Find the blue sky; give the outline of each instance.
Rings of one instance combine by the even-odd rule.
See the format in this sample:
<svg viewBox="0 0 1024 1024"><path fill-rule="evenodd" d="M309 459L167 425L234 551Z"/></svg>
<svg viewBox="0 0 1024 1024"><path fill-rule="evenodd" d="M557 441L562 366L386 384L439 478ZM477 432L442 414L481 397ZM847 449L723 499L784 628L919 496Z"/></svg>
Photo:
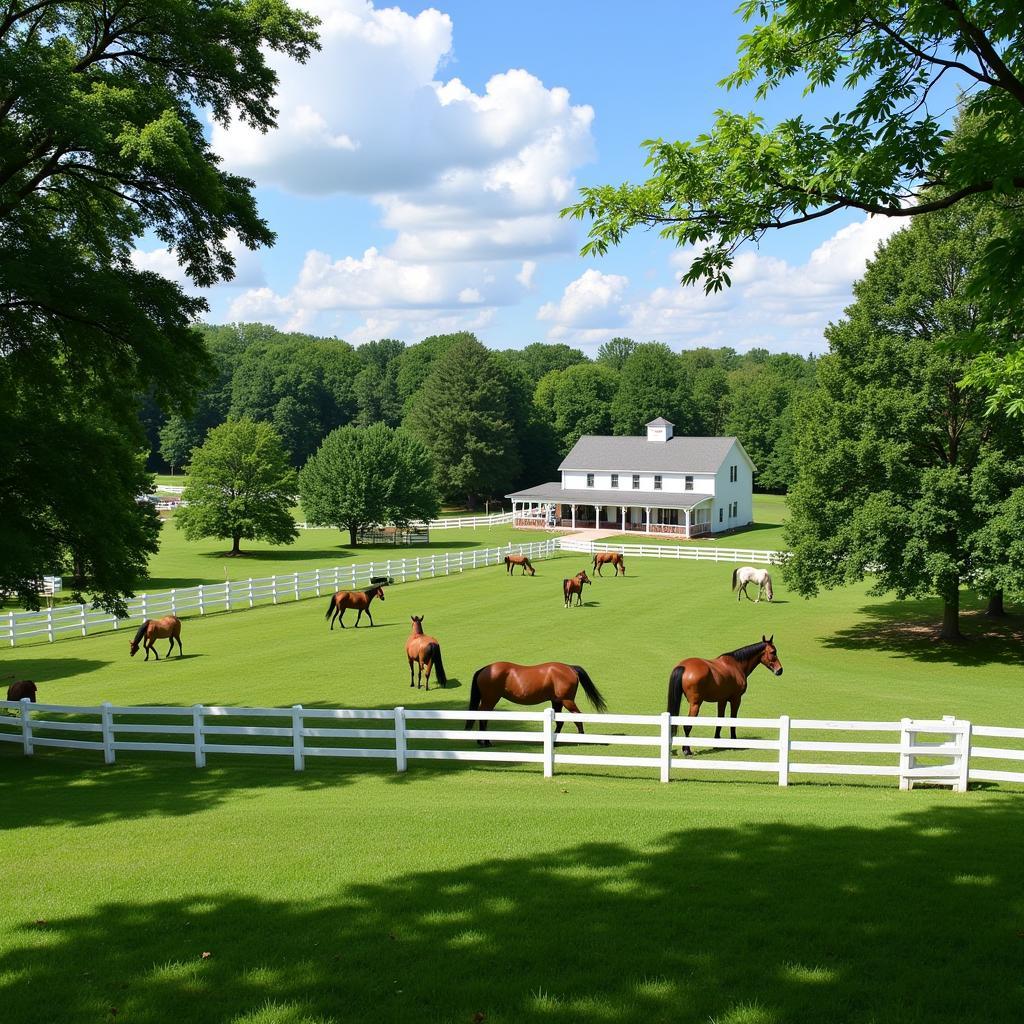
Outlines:
<svg viewBox="0 0 1024 1024"><path fill-rule="evenodd" d="M254 178L261 211L279 235L273 250L240 254L236 281L209 291L211 322L256 319L358 342L389 335L411 343L430 333L469 328L491 347L521 346L537 340L565 341L590 352L613 335L662 340L679 349L705 344L804 352L824 351L823 328L850 300L850 285L893 223L850 215L783 232L739 259L730 293L709 297L677 284L688 255L650 233L636 233L621 248L598 260L578 256L586 229L556 216L581 185L643 179L641 141L647 137L692 138L709 126L716 108L753 109L750 94L727 93L715 84L734 67L742 24L728 3L553 0L463 0L435 5L411 2L387 9L363 0L308 0L303 6L321 16L323 51L303 68L278 60L280 129L263 137L240 126L212 129L212 142L229 168ZM756 107L770 123L799 109L813 114L832 98L802 99L798 84ZM136 261L174 276L174 256L142 243Z"/></svg>

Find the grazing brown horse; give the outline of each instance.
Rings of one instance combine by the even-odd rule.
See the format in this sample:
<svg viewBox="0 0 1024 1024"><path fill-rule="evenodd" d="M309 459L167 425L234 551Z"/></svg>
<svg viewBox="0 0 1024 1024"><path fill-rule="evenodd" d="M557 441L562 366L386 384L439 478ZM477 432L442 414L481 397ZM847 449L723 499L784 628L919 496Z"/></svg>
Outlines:
<svg viewBox="0 0 1024 1024"><path fill-rule="evenodd" d="M29 680L16 680L8 687L6 697L7 701L19 701L26 698L35 703L37 699L37 688L35 683Z"/></svg>
<svg viewBox="0 0 1024 1024"><path fill-rule="evenodd" d="M582 588L584 584L592 584L592 582L584 570L572 578L563 580L563 587L564 605L566 608L570 607L572 596L576 595L577 600L576 603L579 607L582 603Z"/></svg>
<svg viewBox="0 0 1024 1024"><path fill-rule="evenodd" d="M426 671L426 690L429 691L429 679L432 668L436 666L438 680L442 686L446 685L447 680L443 665L439 644L435 637L424 634L422 626L423 616L412 616L412 631L405 648L410 670L410 688L414 685L414 662L419 664L419 679L415 681L416 688L420 688L425 667Z"/></svg>
<svg viewBox="0 0 1024 1024"><path fill-rule="evenodd" d="M610 564L615 570L615 576L620 574L625 575L624 557L622 553L618 552L599 552L594 554L593 564L593 568L597 575L602 576L603 574L601 570L604 564Z"/></svg>
<svg viewBox="0 0 1024 1024"><path fill-rule="evenodd" d="M333 632L334 623L336 618L340 626L344 629L343 617L344 611L350 608L358 610L355 626L357 627L362 614L366 613L370 621L371 627L374 625L370 611L370 605L374 598L384 599L384 590L380 585L361 591L339 591L331 596L325 618L331 619L330 627Z"/></svg>
<svg viewBox="0 0 1024 1024"><path fill-rule="evenodd" d="M729 703L731 718L736 719L742 697L747 690L749 674L761 663L779 677L783 672L772 637L766 638L763 634L761 641L722 655L714 659L690 658L682 660L671 672L668 690L667 709L672 716L679 716L682 697L686 697L689 707L688 716L697 717L702 701L717 701L719 717L724 717L726 704ZM688 746L683 749L686 756L692 756L692 749ZM736 727L730 727L731 738L736 739ZM691 726L686 725L683 733L689 738ZM715 739L720 738L720 726L715 729Z"/></svg>
<svg viewBox="0 0 1024 1024"><path fill-rule="evenodd" d="M180 639L181 620L175 616L171 615L155 620L145 620L139 628L130 645L130 654L133 658L137 652L142 640L142 645L146 652L146 656L144 660L148 661L150 650L159 661L159 654L155 647L155 640L169 638L170 642L167 657L171 655L176 640L179 650L179 657L184 656Z"/></svg>
<svg viewBox="0 0 1024 1024"><path fill-rule="evenodd" d="M574 701L578 686L582 686L590 702L597 711L605 711L606 703L587 673L581 666L552 662L528 666L504 662L495 662L481 668L474 675L472 680L469 710L491 711L502 697L518 704L527 705L550 701L556 713L564 708L572 714L581 714ZM487 720L481 720L479 725L481 733L487 729ZM483 746L490 746L489 742L482 737L477 742ZM579 733L584 734L583 723L576 722ZM466 727L471 730L474 722L470 719ZM556 727L556 735L564 723L559 722Z"/></svg>
<svg viewBox="0 0 1024 1024"><path fill-rule="evenodd" d="M527 556L520 554L514 555L510 554L505 557L504 562L509 575L513 575L513 568L521 565L523 570L522 575L524 575L528 572L533 577L537 572Z"/></svg>

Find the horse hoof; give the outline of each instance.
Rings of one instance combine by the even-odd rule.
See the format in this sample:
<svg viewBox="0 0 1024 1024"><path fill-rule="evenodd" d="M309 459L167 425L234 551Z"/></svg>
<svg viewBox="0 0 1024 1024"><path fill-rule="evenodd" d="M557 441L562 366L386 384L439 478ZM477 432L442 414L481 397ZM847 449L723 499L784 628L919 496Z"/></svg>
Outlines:
<svg viewBox="0 0 1024 1024"><path fill-rule="evenodd" d="M693 753L692 749L688 748L685 748L683 752L686 757L692 757Z"/></svg>

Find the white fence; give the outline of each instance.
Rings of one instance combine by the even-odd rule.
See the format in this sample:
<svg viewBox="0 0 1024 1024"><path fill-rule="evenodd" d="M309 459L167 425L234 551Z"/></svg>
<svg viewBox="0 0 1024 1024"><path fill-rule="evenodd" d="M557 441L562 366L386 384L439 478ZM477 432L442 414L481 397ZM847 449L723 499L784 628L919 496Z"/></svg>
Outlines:
<svg viewBox="0 0 1024 1024"><path fill-rule="evenodd" d="M450 574L498 563L510 552L523 553L533 560L548 557L557 552L557 539L411 558L397 558L261 578L210 584L140 595L128 602L128 619L141 620L179 613L231 610L237 607L250 608L259 603L293 600L368 586L373 578L384 577L400 582ZM119 628L122 621L107 613L81 604L47 609L37 612L10 612L0 615L0 642L6 641L12 646L23 640L44 637L51 642L65 634L76 633L85 636L91 631Z"/></svg>
<svg viewBox="0 0 1024 1024"><path fill-rule="evenodd" d="M980 726L956 719L868 722L778 718L690 718L683 716L555 713L550 707L542 711L463 711L396 708L392 710L289 708L114 706L109 703L86 707L33 703L0 701L0 705L16 715L0 714L0 742L21 745L24 755L32 755L38 746L103 751L105 763L114 763L118 752L155 751L188 754L202 768L209 754L257 754L292 758L294 770L303 770L308 757L381 759L403 772L411 759L540 764L549 778L558 766L606 766L651 769L666 783L673 772L694 773L713 771L768 774L786 787L793 775L876 776L897 779L902 790L919 783L946 786L963 793L972 781L1024 782L1024 771L986 768L981 761L1024 762L1024 749L974 745L978 737L1024 740L1024 729ZM753 753L753 758L679 756L687 746ZM507 749L481 748L475 743L480 733L466 731L465 722L488 723L487 739ZM744 733L736 740L700 734L709 729L734 725ZM582 744L638 749L641 753L579 752ZM831 739L837 733L872 734L883 739ZM577 721L603 731L580 735L572 730ZM672 730L691 725L694 731L688 738ZM869 755L851 762L848 754ZM632 732L610 731L610 727L625 727ZM567 730L556 734L558 722Z"/></svg>
<svg viewBox="0 0 1024 1024"><path fill-rule="evenodd" d="M418 521L409 525L415 528L427 528L431 530L441 530L486 527L501 525L510 525L512 521L512 512L507 512L474 516L449 517L431 520L426 522ZM304 522L296 524L299 529L322 529L326 527L317 526Z"/></svg>
<svg viewBox="0 0 1024 1024"><path fill-rule="evenodd" d="M613 544L569 538L562 538L559 543L562 550L588 553L607 552L621 552L624 556L647 557L724 562L747 562L763 564L780 564L787 552L683 544L675 545L635 544Z"/></svg>

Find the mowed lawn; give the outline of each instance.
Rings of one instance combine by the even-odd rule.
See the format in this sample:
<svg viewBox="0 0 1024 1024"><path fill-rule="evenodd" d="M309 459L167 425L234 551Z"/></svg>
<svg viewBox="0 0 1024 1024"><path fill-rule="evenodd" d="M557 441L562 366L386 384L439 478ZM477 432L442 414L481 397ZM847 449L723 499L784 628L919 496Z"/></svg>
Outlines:
<svg viewBox="0 0 1024 1024"><path fill-rule="evenodd" d="M165 1021L302 1024L336 1021L568 1022L582 1020L756 1024L832 1020L866 1022L1019 1021L1024 1013L1024 801L1017 787L978 787L964 796L928 789L901 794L893 781L798 778L784 791L769 778L678 778L667 786L639 769L565 768L546 781L537 768L413 763L401 777L389 764L308 760L306 773L292 773L289 760L212 755L202 771L186 755L124 754L109 768L93 753L44 750L30 760L6 745L0 752L0 854L10 879L0 906L0 1006L11 1021ZM1018 618L987 638L949 649L927 632L937 606L872 598L853 587L807 603L779 588L775 604L739 602L728 592L731 566L636 559L625 578L597 579L581 609L562 609L560 580L583 566L585 555L540 561L536 578L508 578L499 567L393 587L373 610L377 627L328 632L325 599L185 620L184 659L130 660L127 631L2 652L0 670L37 679L44 701L125 703L465 707L473 670L489 660L562 660L585 665L615 712L663 711L668 671L683 655L711 656L774 632L785 671L780 679L756 669L741 714L887 719L952 714L991 724L1024 725ZM440 638L452 686L447 690L410 690L402 650L411 613ZM977 634L990 628L970 615L965 628Z"/></svg>

